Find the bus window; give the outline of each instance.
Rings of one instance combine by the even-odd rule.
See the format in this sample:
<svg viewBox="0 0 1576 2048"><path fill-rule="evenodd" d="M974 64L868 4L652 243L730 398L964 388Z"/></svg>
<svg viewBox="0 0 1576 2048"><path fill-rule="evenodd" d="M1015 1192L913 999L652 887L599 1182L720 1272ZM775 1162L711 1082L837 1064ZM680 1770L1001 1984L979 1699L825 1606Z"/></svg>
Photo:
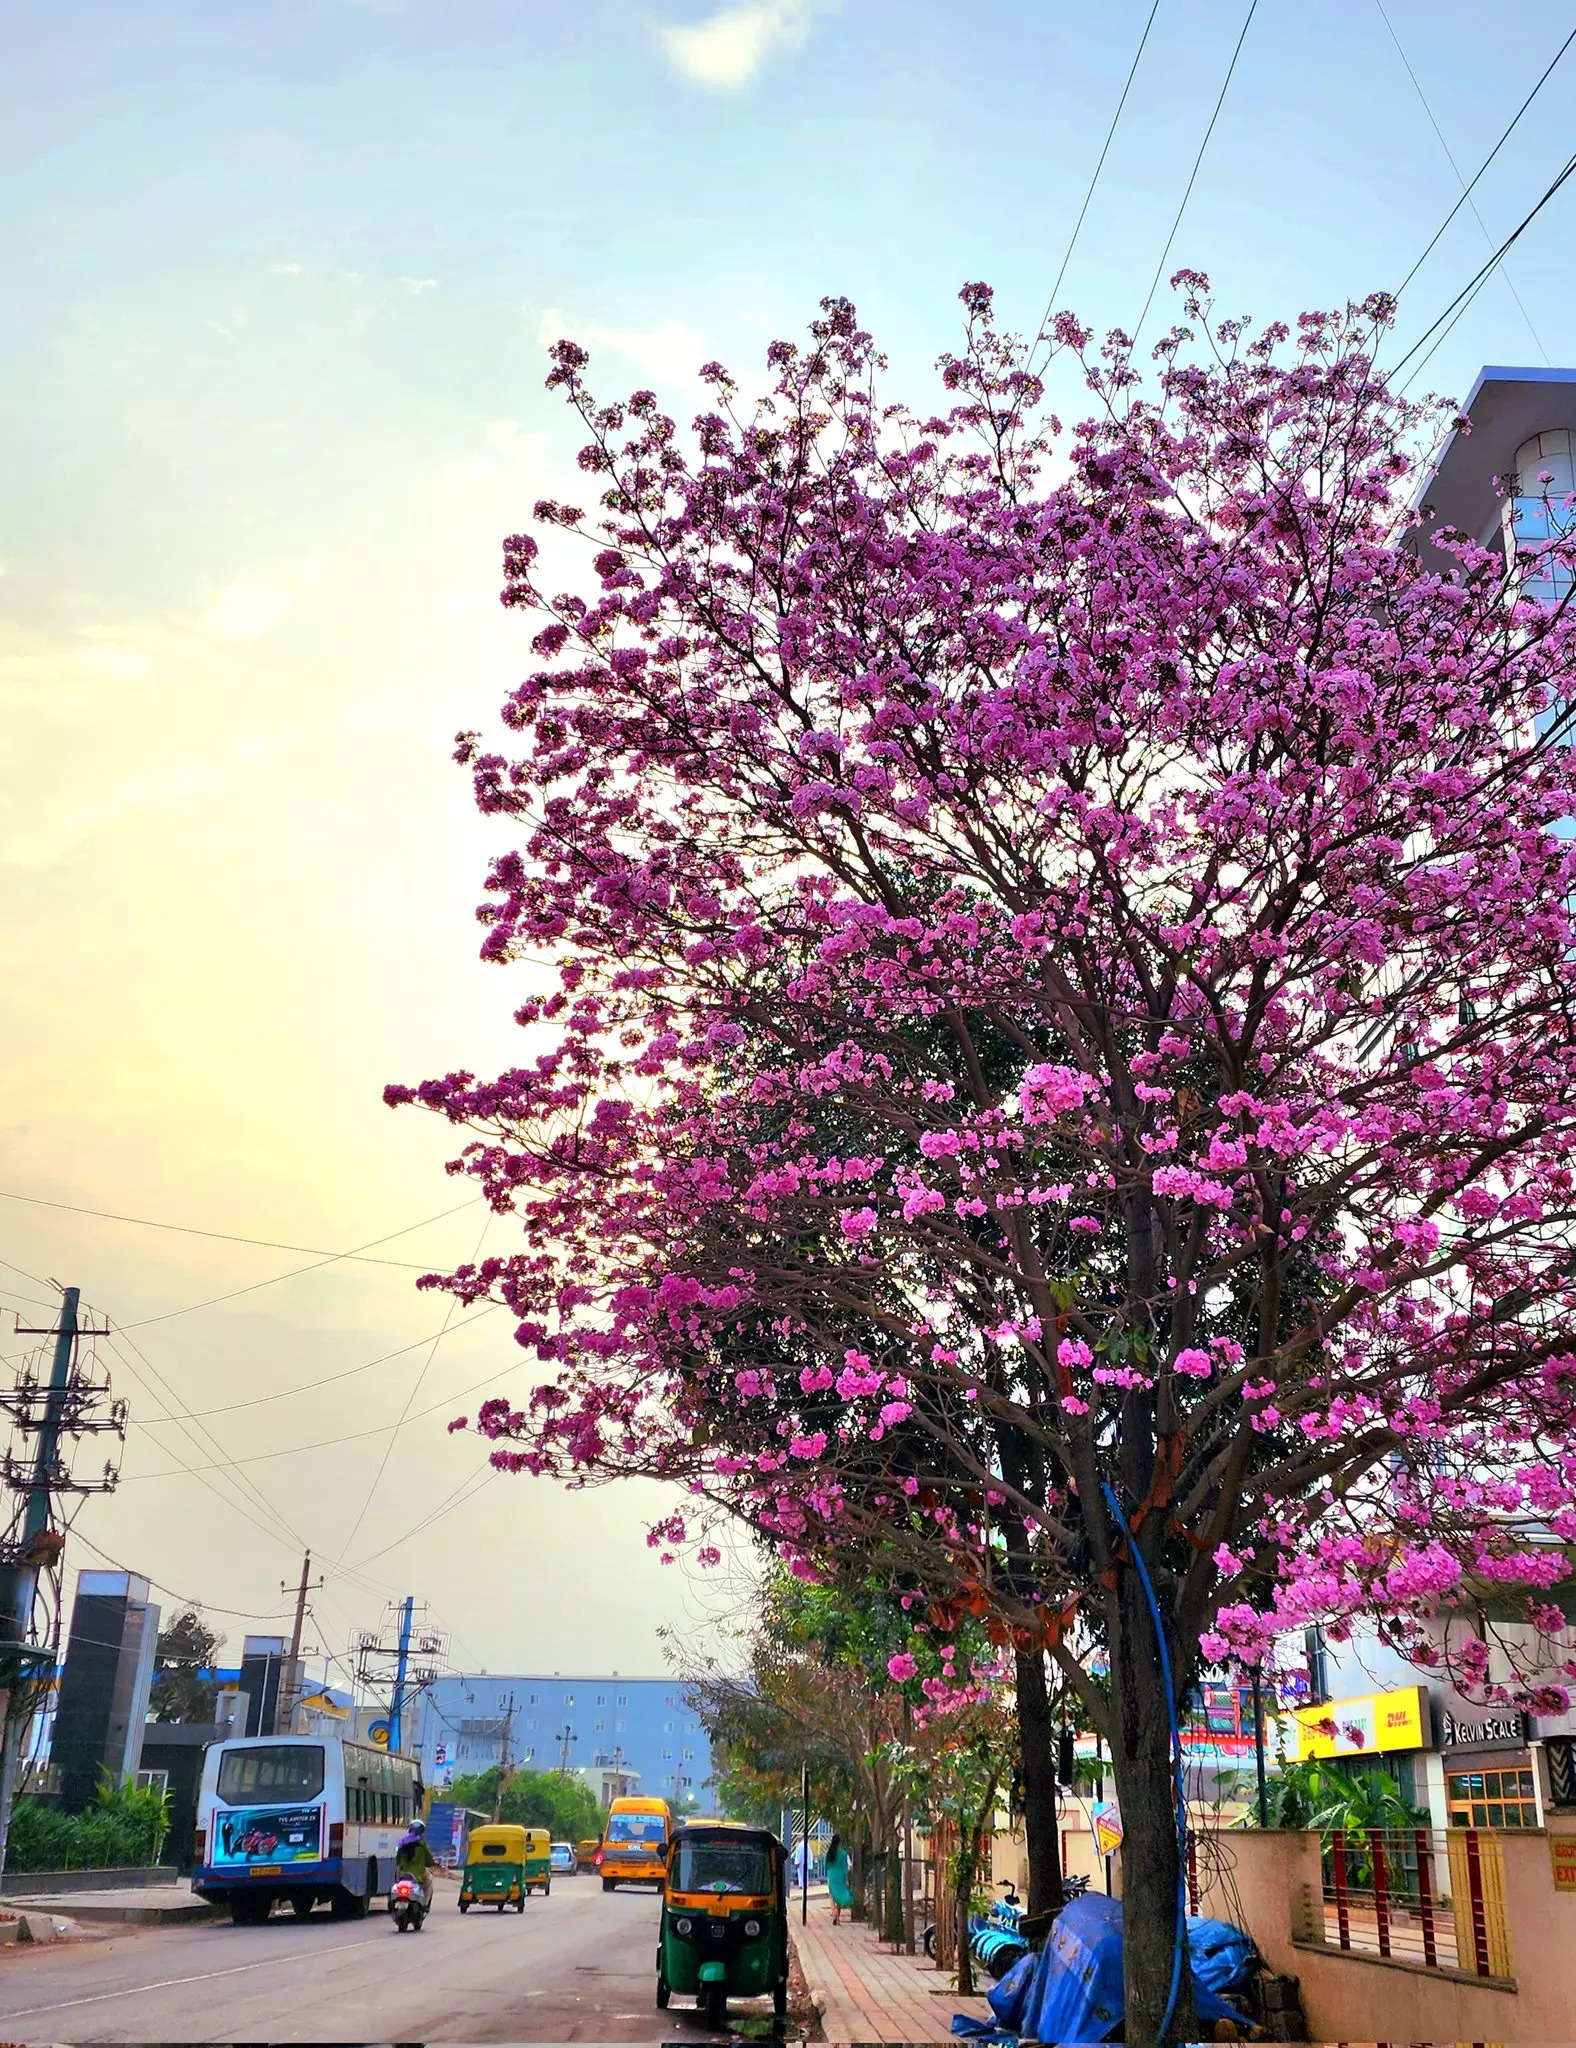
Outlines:
<svg viewBox="0 0 1576 2048"><path fill-rule="evenodd" d="M321 1745L281 1744L255 1748L225 1750L221 1758L216 1785L216 1796L226 1805L239 1806L278 1801L312 1801L322 1793L324 1784L324 1755Z"/></svg>

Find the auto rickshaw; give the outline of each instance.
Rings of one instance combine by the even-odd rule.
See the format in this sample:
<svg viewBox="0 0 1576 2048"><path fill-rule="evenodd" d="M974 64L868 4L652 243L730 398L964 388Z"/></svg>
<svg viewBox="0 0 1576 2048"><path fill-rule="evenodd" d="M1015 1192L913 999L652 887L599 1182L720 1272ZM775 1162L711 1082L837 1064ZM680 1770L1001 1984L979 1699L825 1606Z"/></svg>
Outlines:
<svg viewBox="0 0 1576 2048"><path fill-rule="evenodd" d="M550 1895L552 1870L551 1857L551 1838L549 1829L526 1827L525 1832L524 1883L526 1891L540 1890L544 1896Z"/></svg>
<svg viewBox="0 0 1576 2048"><path fill-rule="evenodd" d="M674 1994L694 1996L710 2027L723 2024L729 1998L772 1997L777 2017L787 2013L788 1965L786 1851L771 1831L718 1822L679 1827L670 1841L657 1958L656 2006L666 2008Z"/></svg>
<svg viewBox="0 0 1576 2048"><path fill-rule="evenodd" d="M527 1889L527 1830L517 1824L488 1823L471 1827L458 1902L462 1915L473 1904L495 1905L500 1912L509 1904L523 1914Z"/></svg>

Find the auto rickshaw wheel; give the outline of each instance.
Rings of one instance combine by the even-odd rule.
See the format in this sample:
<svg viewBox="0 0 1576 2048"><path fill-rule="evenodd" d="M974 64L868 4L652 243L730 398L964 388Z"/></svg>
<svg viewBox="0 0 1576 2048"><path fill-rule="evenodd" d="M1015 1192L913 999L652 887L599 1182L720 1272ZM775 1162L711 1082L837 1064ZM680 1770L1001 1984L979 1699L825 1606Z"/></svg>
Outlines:
<svg viewBox="0 0 1576 2048"><path fill-rule="evenodd" d="M705 1985L703 1995L703 2006L705 2022L708 2028L720 2030L725 2023L727 1999L726 1984L713 1982Z"/></svg>
<svg viewBox="0 0 1576 2048"><path fill-rule="evenodd" d="M458 1900L459 1911L463 1914L469 1911L470 1901L463 1897Z"/></svg>
<svg viewBox="0 0 1576 2048"><path fill-rule="evenodd" d="M788 1984L785 1979L774 1986L773 1997L773 2003L774 2015L779 2018L785 2017L788 2009Z"/></svg>
<svg viewBox="0 0 1576 2048"><path fill-rule="evenodd" d="M656 1989L656 2004L659 2009L666 2009L669 2005L671 1993L670 1988L665 1978L659 1972Z"/></svg>
<svg viewBox="0 0 1576 2048"><path fill-rule="evenodd" d="M551 1886L550 1879L542 1887L542 1893L544 1897L550 1896Z"/></svg>
<svg viewBox="0 0 1576 2048"><path fill-rule="evenodd" d="M602 1889L606 1892L612 1892L616 1887L617 1880L604 1876L602 1880Z"/></svg>
<svg viewBox="0 0 1576 2048"><path fill-rule="evenodd" d="M525 1910L525 1896L522 1892L522 1896L516 1904L516 1908L517 1912L523 1914Z"/></svg>

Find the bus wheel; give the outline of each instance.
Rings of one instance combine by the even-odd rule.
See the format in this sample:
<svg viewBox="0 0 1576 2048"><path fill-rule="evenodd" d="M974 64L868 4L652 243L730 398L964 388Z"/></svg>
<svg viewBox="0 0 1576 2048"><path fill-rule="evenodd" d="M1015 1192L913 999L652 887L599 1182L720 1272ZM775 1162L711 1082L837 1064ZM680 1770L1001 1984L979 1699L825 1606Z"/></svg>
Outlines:
<svg viewBox="0 0 1576 2048"><path fill-rule="evenodd" d="M341 1889L334 1896L331 1903L331 1914L333 1918L343 1920L358 1920L367 1916L368 1898Z"/></svg>
<svg viewBox="0 0 1576 2048"><path fill-rule="evenodd" d="M237 1926L259 1925L267 1918L273 1902L267 1894L249 1893L233 1895L230 1904L232 1923Z"/></svg>
<svg viewBox="0 0 1576 2048"><path fill-rule="evenodd" d="M291 1897L292 1911L297 1919L304 1921L311 1915L316 1901L313 1894L296 1894Z"/></svg>

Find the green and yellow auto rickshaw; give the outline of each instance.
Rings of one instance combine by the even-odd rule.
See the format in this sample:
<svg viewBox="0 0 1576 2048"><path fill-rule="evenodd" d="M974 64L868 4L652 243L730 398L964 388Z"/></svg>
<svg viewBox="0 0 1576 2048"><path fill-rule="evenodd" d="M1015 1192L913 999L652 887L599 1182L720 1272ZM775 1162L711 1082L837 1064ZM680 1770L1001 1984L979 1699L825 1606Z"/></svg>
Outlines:
<svg viewBox="0 0 1576 2048"><path fill-rule="evenodd" d="M771 1831L709 1821L680 1827L670 1840L657 1959L656 2005L666 2008L674 1994L694 1997L711 2027L723 2024L728 2000L771 1996L777 2016L787 2013L788 1969L786 1851Z"/></svg>
<svg viewBox="0 0 1576 2048"><path fill-rule="evenodd" d="M509 1904L523 1914L527 1889L527 1830L516 1824L488 1823L471 1828L458 1902L462 1915L472 1904L493 1905L501 1912Z"/></svg>

